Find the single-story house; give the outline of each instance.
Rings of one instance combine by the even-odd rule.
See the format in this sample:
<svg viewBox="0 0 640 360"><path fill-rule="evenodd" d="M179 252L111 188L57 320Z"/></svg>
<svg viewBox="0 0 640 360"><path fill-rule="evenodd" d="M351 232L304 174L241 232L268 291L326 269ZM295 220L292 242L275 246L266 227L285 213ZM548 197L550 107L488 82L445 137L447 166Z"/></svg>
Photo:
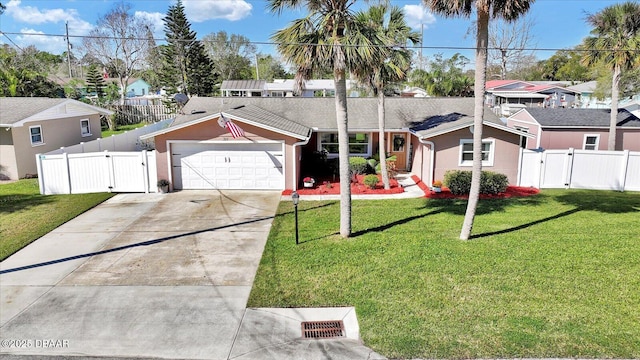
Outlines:
<svg viewBox="0 0 640 360"><path fill-rule="evenodd" d="M145 96L150 94L150 85L144 80L140 78L130 78L128 81L126 97L134 97Z"/></svg>
<svg viewBox="0 0 640 360"><path fill-rule="evenodd" d="M1 97L0 102L0 179L18 179L37 174L35 154L45 153L65 146L69 146L96 139L101 136L100 115L112 115L111 111L66 98L7 97Z"/></svg>
<svg viewBox="0 0 640 360"><path fill-rule="evenodd" d="M330 98L207 98L197 97L191 99L169 127L144 136L140 139L154 139L157 155L158 179L168 179L174 189L297 189L303 176L301 169L307 153L325 152L329 158L337 156L337 126L335 118L335 100ZM445 171L455 169L471 169L473 98L387 98L386 103L386 135L387 153L395 156L398 170L411 171L429 184L435 179L442 179ZM512 184L516 183L521 139L532 135L503 125L494 113L486 112L483 151L486 155L485 169L505 173ZM377 153L378 142L377 123L377 98L349 98L348 103L350 156L370 157ZM243 135L233 134L226 128L229 121L243 130Z"/></svg>
<svg viewBox="0 0 640 360"><path fill-rule="evenodd" d="M607 150L611 109L575 109L525 108L507 119L507 123L509 127L535 134L536 138L529 138L523 146L529 149L565 149L569 148L591 150ZM640 151L640 118L625 109L619 109L617 118L616 143L616 150L623 150Z"/></svg>
<svg viewBox="0 0 640 360"><path fill-rule="evenodd" d="M486 87L485 104L492 107L497 107L503 104L522 104L528 107L538 107L563 108L576 107L577 97L581 94L577 91L569 88L558 82L528 82L517 80L492 80L486 82Z"/></svg>
<svg viewBox="0 0 640 360"><path fill-rule="evenodd" d="M223 97L291 97L295 96L306 97L333 97L335 94L335 85L333 79L311 79L304 81L304 86L299 95L294 95L294 91L296 83L294 79L274 79L271 83L264 80L224 80L221 85L221 92ZM354 81L346 80L347 92L349 97L357 97L358 93L353 91Z"/></svg>

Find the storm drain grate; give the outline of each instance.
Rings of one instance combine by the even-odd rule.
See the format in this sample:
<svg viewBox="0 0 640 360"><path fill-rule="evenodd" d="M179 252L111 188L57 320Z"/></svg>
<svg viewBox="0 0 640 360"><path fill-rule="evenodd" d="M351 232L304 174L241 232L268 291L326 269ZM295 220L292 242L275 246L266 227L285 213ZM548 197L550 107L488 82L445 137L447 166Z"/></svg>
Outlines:
<svg viewBox="0 0 640 360"><path fill-rule="evenodd" d="M345 337L345 333L344 324L342 320L332 320L330 321L315 321L303 322L301 323L302 333L302 337L305 339L325 339L332 338Z"/></svg>

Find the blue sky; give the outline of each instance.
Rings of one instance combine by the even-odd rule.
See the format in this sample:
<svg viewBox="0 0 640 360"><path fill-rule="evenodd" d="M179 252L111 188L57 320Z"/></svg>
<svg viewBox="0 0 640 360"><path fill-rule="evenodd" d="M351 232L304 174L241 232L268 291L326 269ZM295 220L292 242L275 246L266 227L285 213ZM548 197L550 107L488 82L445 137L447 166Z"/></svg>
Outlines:
<svg viewBox="0 0 640 360"><path fill-rule="evenodd" d="M15 44L21 47L32 45L58 55L67 49L63 37L46 36L42 34L65 34L65 22L69 22L69 35L85 35L95 26L96 20L110 10L115 1L99 0L72 0L62 1L40 0L2 0L7 7L0 19L0 31L8 34L0 36L0 43ZM223 30L229 33L242 34L254 42L267 43L273 32L284 27L292 20L306 15L303 11L287 11L279 16L266 11L266 0L183 0L187 16L199 38ZM586 13L595 13L608 6L621 1L571 0L536 0L528 15L534 21L533 36L537 48L570 48L578 44L589 34L590 28L585 22ZM448 19L432 14L421 7L419 0L391 0L392 4L404 9L408 21L418 32L424 25L424 45L431 48L422 50L425 57L442 52L446 57L458 51L473 60L473 50L435 49L430 47L474 47L474 38L466 34L471 23L470 19ZM173 1L147 0L131 0L132 10L136 15L150 18L156 26L155 33L157 38L163 38L163 18ZM258 45L259 52L276 53L272 45ZM539 51L535 54L541 59L551 56L555 51ZM41 34L37 36L20 35L16 33L30 33ZM71 42L79 45L81 40L72 38Z"/></svg>

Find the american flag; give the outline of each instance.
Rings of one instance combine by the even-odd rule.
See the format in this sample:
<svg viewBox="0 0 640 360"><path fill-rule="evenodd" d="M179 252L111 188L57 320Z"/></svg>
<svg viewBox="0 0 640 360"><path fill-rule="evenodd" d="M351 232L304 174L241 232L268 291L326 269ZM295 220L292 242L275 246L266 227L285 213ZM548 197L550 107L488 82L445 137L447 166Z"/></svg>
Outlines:
<svg viewBox="0 0 640 360"><path fill-rule="evenodd" d="M222 122L227 129L231 134L234 139L240 137L244 137L244 131L237 125L231 121L227 119L221 114L220 113L220 117Z"/></svg>

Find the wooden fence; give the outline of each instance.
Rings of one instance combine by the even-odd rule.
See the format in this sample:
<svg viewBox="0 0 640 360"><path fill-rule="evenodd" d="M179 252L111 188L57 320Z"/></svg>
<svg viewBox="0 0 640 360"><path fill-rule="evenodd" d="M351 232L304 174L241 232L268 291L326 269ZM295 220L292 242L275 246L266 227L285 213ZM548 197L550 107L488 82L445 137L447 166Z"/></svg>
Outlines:
<svg viewBox="0 0 640 360"><path fill-rule="evenodd" d="M176 110L161 104L159 105L112 105L104 106L108 109L115 112L116 120L116 124L120 125L135 124L143 122L150 124L176 116Z"/></svg>

